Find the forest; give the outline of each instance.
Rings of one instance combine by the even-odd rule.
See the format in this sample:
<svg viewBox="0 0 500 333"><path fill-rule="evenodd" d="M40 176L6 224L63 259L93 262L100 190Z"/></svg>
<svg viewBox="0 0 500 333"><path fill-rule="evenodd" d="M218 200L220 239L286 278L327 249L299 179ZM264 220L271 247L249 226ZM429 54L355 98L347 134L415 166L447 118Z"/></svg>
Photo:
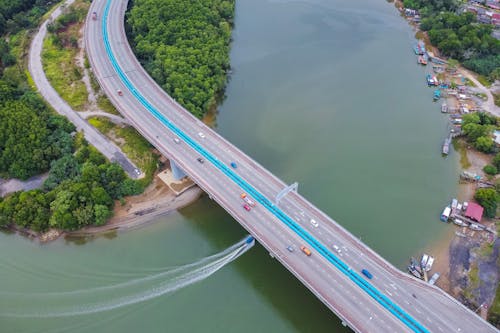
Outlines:
<svg viewBox="0 0 500 333"><path fill-rule="evenodd" d="M16 226L37 231L44 231L51 227L67 230L73 230L89 225L102 225L112 214L114 200L143 191L140 183L128 178L119 165L107 161L101 153L87 143L82 134L75 132L75 127L65 118L56 114L48 108L39 95L30 87L22 59L22 55L30 44L25 40L26 33L25 26L19 26L20 29L5 31L0 39L5 47L0 49L2 59L7 58L11 61L7 64L2 61L2 71L0 77L0 177L25 179L48 171L48 177L41 189L22 192L17 192L0 199L0 227ZM50 3L39 1L7 2L19 10L32 11L41 3ZM57 29L65 29L73 20L63 15L56 23ZM6 2L0 2L2 18L12 16L12 7L6 6ZM33 21L29 26L36 26L37 22ZM42 13L38 16L40 20Z"/></svg>
<svg viewBox="0 0 500 333"><path fill-rule="evenodd" d="M226 85L228 71L230 67L229 54L234 11L234 0L207 0L203 1L187 0L135 0L126 20L129 39L140 61L153 78L178 102L200 119L210 108L215 106Z"/></svg>
<svg viewBox="0 0 500 333"><path fill-rule="evenodd" d="M453 0L404 0L404 7L410 8L419 9L422 19L420 26L422 30L427 32L431 43L438 48L443 55L459 60L467 68L487 77L492 81L496 79L500 79L500 41L496 39L492 36L493 25L481 24L477 23L475 14L469 12L457 14L458 8L458 2Z"/></svg>

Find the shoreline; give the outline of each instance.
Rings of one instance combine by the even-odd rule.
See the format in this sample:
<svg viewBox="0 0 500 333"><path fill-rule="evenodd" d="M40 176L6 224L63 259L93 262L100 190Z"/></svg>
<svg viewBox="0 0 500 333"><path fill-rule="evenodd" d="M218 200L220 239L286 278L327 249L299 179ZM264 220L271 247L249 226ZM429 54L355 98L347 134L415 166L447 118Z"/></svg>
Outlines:
<svg viewBox="0 0 500 333"><path fill-rule="evenodd" d="M496 235L492 237L481 232L476 232L464 227L459 227L451 223L446 223L451 225L447 231L433 243L428 245L424 251L436 258L432 271L441 273L436 285L465 306L474 311L480 308L480 316L487 321L488 309L493 304L500 274L497 266L491 263L496 261L495 251L498 255L498 248L499 242ZM467 143L459 142L459 145L464 145L464 152L454 149L455 153L465 155L465 159L458 158L458 167L462 170L477 174L486 179L483 169L486 164L491 164L492 156L484 154L470 148ZM471 81L482 90L487 92L488 100L480 105L485 112L497 117L499 116L499 109L495 104L490 90L479 83L472 73L464 68L459 64L456 69L457 73ZM421 31L416 23L406 17L402 11L403 5L401 0L395 0L394 5L404 19L415 32L415 38L424 41L427 49L432 49L435 54L440 54L439 50L431 44L426 34ZM458 184L455 195L459 202L473 202L477 184L464 182L457 179ZM449 96L444 98L446 105L456 105L456 100ZM484 217L481 224L492 225L496 229L494 220ZM481 254L488 245L492 250L492 255L486 256ZM488 273L488 281L482 281ZM436 216L436 223L443 223L438 220ZM481 272L477 271L481 266Z"/></svg>

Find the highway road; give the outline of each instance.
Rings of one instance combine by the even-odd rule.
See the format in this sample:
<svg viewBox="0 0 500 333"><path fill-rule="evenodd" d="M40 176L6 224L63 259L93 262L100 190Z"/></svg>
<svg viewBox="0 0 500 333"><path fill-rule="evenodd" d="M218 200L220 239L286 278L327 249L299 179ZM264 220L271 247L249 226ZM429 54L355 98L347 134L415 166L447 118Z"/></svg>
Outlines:
<svg viewBox="0 0 500 333"><path fill-rule="evenodd" d="M246 229L278 260L352 329L357 332L496 332L496 329L435 286L431 286L398 270L300 195L293 192L286 195L277 206L272 203L277 193L287 185L226 140L192 116L167 95L149 76L139 64L128 43L124 29L124 14L128 2L124 0L94 0L90 12L97 12L97 19L87 18L85 30L85 44L92 68L102 87L122 115L163 154L174 161L205 191L240 223ZM242 192L246 192L257 205L248 212L243 207ZM371 281L359 273L364 267L374 275ZM305 244L313 253L308 257L299 250ZM234 169L229 166L234 160L238 167ZM286 249L290 245L294 248L293 253Z"/></svg>

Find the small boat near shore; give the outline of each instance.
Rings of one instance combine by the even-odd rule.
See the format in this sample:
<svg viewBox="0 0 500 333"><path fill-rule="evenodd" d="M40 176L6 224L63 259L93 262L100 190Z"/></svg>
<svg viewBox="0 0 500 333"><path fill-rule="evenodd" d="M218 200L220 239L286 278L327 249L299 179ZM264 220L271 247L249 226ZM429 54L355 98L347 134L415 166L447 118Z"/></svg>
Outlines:
<svg viewBox="0 0 500 333"><path fill-rule="evenodd" d="M431 256L426 254L423 254L420 265L421 265L422 270L424 270L427 272L431 270L434 261L434 257Z"/></svg>
<svg viewBox="0 0 500 333"><path fill-rule="evenodd" d="M466 222L460 219L456 218L454 218L453 221L453 223L459 226L461 226L465 227L469 226L469 223Z"/></svg>
<svg viewBox="0 0 500 333"><path fill-rule="evenodd" d="M439 273L434 273L428 283L432 285L434 285L438 279L439 279L440 275Z"/></svg>
<svg viewBox="0 0 500 333"><path fill-rule="evenodd" d="M449 137L445 139L444 144L443 142L442 153L443 155L447 155L449 154L449 150L451 142L451 136L449 136Z"/></svg>
<svg viewBox="0 0 500 333"><path fill-rule="evenodd" d="M446 103L444 101L441 106L441 112L443 113L447 113L448 111L448 107Z"/></svg>
<svg viewBox="0 0 500 333"><path fill-rule="evenodd" d="M427 65L428 62L427 61L425 57L421 55L419 55L417 59L417 63L423 65Z"/></svg>

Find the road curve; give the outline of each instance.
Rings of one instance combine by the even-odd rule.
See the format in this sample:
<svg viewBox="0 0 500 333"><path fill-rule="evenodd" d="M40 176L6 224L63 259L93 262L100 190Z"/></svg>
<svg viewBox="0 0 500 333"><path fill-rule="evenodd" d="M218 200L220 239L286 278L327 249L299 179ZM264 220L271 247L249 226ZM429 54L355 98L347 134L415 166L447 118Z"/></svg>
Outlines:
<svg viewBox="0 0 500 333"><path fill-rule="evenodd" d="M295 193L288 194L277 207L272 204L272 198L285 186L283 182L226 140L192 116L165 93L147 74L137 61L126 39L123 22L127 1L109 0L94 0L90 12L97 12L97 19L87 18L85 30L85 43L92 68L100 84L118 110L161 152L176 162L188 175L261 243L264 247L350 327L357 332L496 332L496 329L439 289L403 273L386 261L300 195ZM246 192L258 204L248 212L242 208L241 192ZM364 267L373 273L373 277L370 281L359 274ZM307 257L298 249L303 245L309 245L312 255ZM237 162L237 170L227 166L233 161ZM291 245L294 251L286 250Z"/></svg>
<svg viewBox="0 0 500 333"><path fill-rule="evenodd" d="M32 42L30 47L28 69L39 92L46 101L60 114L68 118L74 124L78 131L83 131L87 141L95 147L109 160L120 164L127 174L132 178L138 178L139 175L135 172L137 168L120 149L86 121L64 101L51 85L44 73L41 58L41 53L43 46L43 41L47 32L47 24L57 18L63 12L60 5L51 15L51 17L41 25ZM64 3L67 7L72 4L75 0L69 0Z"/></svg>

